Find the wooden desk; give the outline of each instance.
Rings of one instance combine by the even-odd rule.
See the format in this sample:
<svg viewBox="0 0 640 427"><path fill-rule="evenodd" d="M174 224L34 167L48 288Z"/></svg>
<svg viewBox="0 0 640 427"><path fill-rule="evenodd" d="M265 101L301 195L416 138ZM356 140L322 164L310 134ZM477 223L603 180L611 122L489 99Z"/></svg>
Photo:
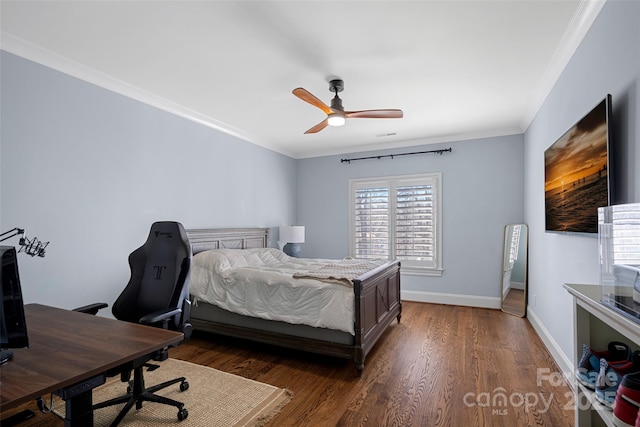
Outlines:
<svg viewBox="0 0 640 427"><path fill-rule="evenodd" d="M30 348L26 349L14 349L14 359L0 367L0 412L56 391L66 402L67 416L64 426L93 426L92 389L104 383L107 371L114 369L168 346L179 343L183 338L182 333L36 304L26 304L25 311Z"/></svg>

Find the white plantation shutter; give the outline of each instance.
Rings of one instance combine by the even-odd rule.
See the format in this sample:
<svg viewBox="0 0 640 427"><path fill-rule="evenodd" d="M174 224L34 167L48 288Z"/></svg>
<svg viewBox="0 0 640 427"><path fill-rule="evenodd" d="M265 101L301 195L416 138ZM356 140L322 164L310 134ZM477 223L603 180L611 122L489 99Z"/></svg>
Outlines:
<svg viewBox="0 0 640 427"><path fill-rule="evenodd" d="M354 180L350 181L351 194L350 225L351 255L356 258L400 259L404 267L415 267L419 269L441 269L439 233L441 228L439 222L440 174L426 174L426 175Z"/></svg>
<svg viewBox="0 0 640 427"><path fill-rule="evenodd" d="M640 204L635 203L612 206L598 209L599 231L599 242L601 283L604 295L613 289L616 295L620 290L615 288L627 286L632 290L640 280Z"/></svg>
<svg viewBox="0 0 640 427"><path fill-rule="evenodd" d="M620 264L640 266L640 204L627 204L625 205L618 205L611 208L612 238L613 250L614 256L612 261L616 264Z"/></svg>
<svg viewBox="0 0 640 427"><path fill-rule="evenodd" d="M354 209L355 219L355 248L354 257L358 258L373 259L389 259L389 239L390 233L389 210L389 188L382 183L384 185L379 185L367 186L355 189L355 204Z"/></svg>
<svg viewBox="0 0 640 427"><path fill-rule="evenodd" d="M522 225L513 225L511 239L511 245L509 249L509 257L508 262L509 268L513 268L514 264L518 257L519 248L521 231Z"/></svg>
<svg viewBox="0 0 640 427"><path fill-rule="evenodd" d="M396 258L403 260L419 260L434 261L434 250L433 246L435 234L434 229L435 224L433 195L433 184L415 184L413 185L403 185L396 188L396 225L395 236Z"/></svg>

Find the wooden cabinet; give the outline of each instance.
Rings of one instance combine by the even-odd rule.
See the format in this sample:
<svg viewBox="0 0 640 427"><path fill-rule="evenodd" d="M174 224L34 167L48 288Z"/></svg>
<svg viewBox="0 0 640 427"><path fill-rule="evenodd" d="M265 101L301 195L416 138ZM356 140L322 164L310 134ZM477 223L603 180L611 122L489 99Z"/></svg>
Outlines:
<svg viewBox="0 0 640 427"><path fill-rule="evenodd" d="M640 348L640 324L632 320L600 303L602 292L600 286L594 285L564 284L565 289L574 297L573 311L574 315L574 356L573 361L576 366L582 354L582 345L586 344L595 349L606 349L609 342L618 340L628 343L633 350ZM615 427L612 420L613 415L611 410L605 407L595 399L594 392L586 388L574 380L575 427L602 426Z"/></svg>

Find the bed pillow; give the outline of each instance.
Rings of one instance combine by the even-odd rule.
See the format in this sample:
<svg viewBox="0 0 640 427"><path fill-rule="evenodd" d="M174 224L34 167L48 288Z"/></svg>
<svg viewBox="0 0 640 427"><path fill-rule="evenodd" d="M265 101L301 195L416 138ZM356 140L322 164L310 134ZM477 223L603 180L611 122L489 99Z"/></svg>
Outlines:
<svg viewBox="0 0 640 427"><path fill-rule="evenodd" d="M223 253L218 250L207 250L199 253L193 256L192 260L192 264L195 266L201 267L209 270L219 272L223 272L231 268L231 266L228 259Z"/></svg>
<svg viewBox="0 0 640 427"><path fill-rule="evenodd" d="M258 268L265 265L270 265L279 264L290 261L290 257L280 250L272 248L253 248L249 249L217 249L201 252L193 256L193 264L200 267L210 269L221 274L233 268L254 267Z"/></svg>

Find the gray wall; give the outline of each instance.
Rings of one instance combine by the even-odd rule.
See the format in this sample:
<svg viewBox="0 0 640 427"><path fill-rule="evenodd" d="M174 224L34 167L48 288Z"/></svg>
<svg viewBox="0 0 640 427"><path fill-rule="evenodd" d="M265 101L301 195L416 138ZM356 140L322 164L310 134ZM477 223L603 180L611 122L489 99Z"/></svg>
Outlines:
<svg viewBox="0 0 640 427"><path fill-rule="evenodd" d="M437 172L442 172L443 212L443 263L444 273L442 277L402 276L402 290L405 297L411 293L420 300L433 300L432 293L496 298L500 295L504 225L508 223L521 223L524 217L523 146L523 135L510 136L458 142L444 145L428 145L401 149L298 160L297 223L306 226L306 241L303 246L303 255L313 257L339 257L348 255L349 199L348 179L355 178ZM359 161L348 164L339 162L341 158L430 150L452 147L452 153L419 155Z"/></svg>
<svg viewBox="0 0 640 427"><path fill-rule="evenodd" d="M45 258L19 257L25 300L63 307L73 307L96 301L113 302L129 278L127 255L145 241L152 222L159 220L178 220L187 228L242 226L276 226L292 223L295 217L295 160L65 75L2 51L1 64L1 183L0 229L4 231L17 226L26 228L28 236L51 241ZM275 228L271 238L273 247L278 234ZM15 238L2 244L18 245Z"/></svg>
<svg viewBox="0 0 640 427"><path fill-rule="evenodd" d="M612 172L618 179L617 203L640 202L640 141L640 101L638 97L640 72L640 1L610 1L605 5L577 51L558 80L533 122L525 133L525 220L530 225L529 316L547 341L564 368L570 369L573 363L572 326L572 300L562 286L564 282L599 284L598 247L597 238L544 232L544 150L609 93L613 100L613 140L616 160Z"/></svg>

